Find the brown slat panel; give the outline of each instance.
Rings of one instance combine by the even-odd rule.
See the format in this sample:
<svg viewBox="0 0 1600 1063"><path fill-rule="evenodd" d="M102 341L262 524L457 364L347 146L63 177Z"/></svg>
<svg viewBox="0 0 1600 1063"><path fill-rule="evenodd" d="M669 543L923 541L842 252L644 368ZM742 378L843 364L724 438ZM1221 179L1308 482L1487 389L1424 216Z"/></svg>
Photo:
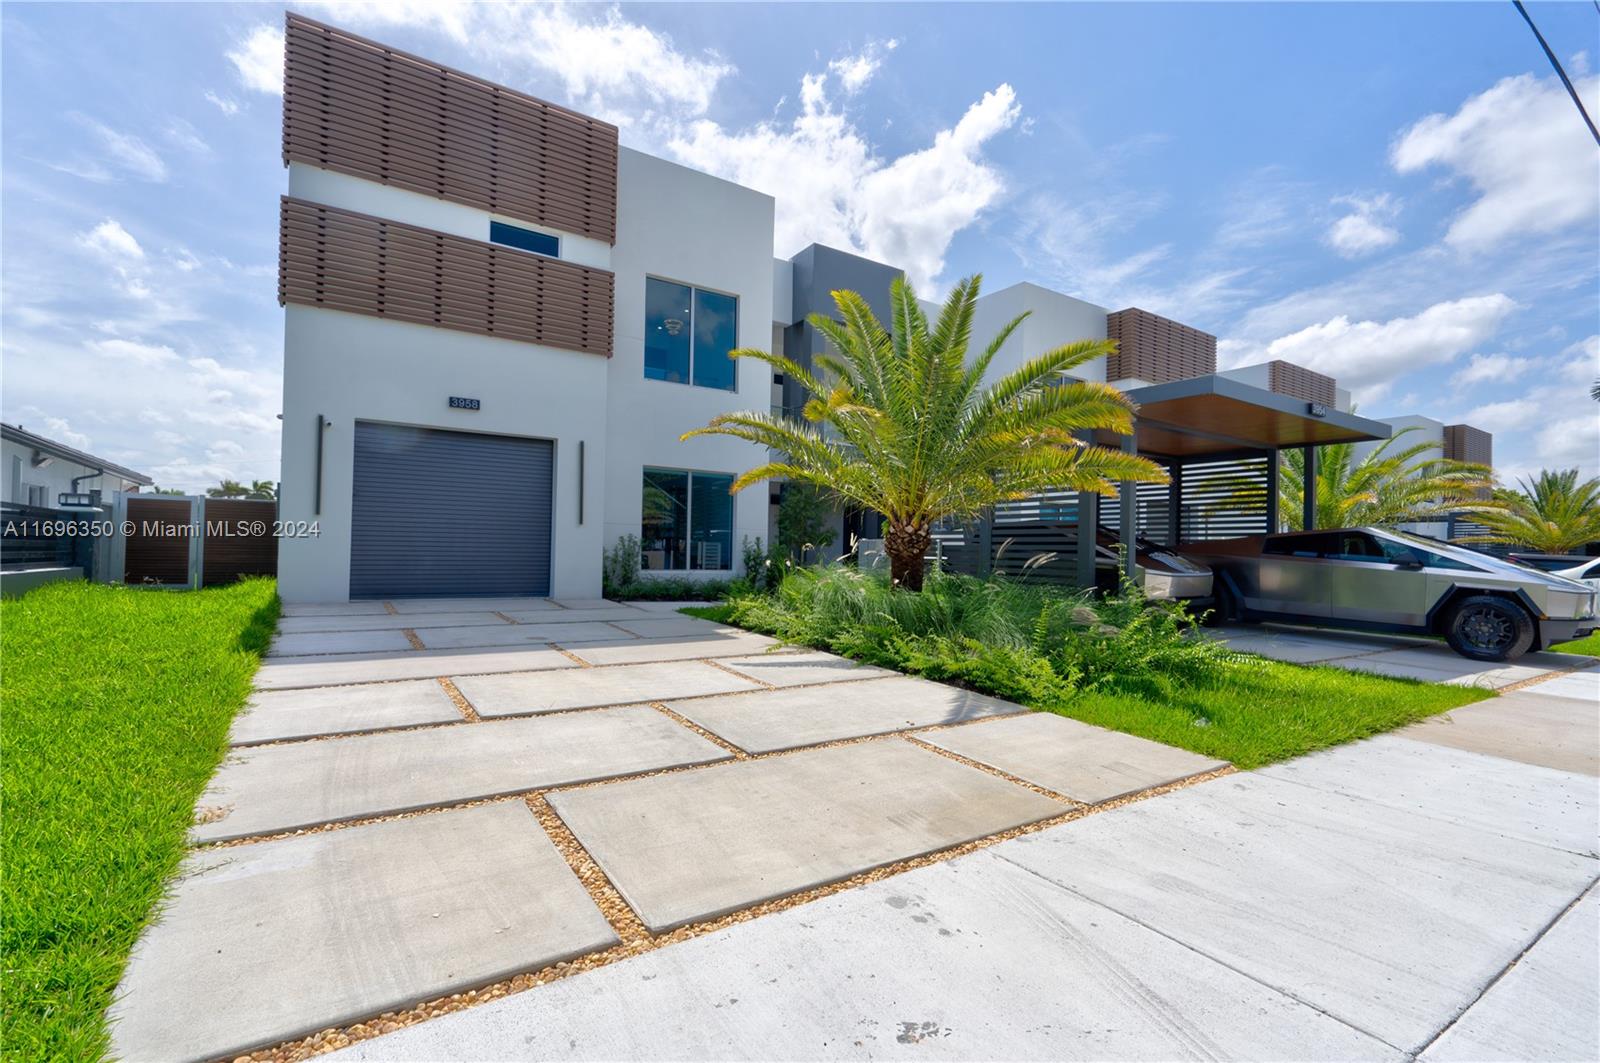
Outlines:
<svg viewBox="0 0 1600 1063"><path fill-rule="evenodd" d="M283 155L285 162L298 161L613 242L616 228L617 131L614 126L290 13L287 22Z"/></svg>
<svg viewBox="0 0 1600 1063"><path fill-rule="evenodd" d="M1212 335L1138 308L1127 308L1107 315L1107 338L1118 342L1118 348L1107 360L1107 380L1134 378L1153 383L1161 383L1207 375L1216 371L1216 339Z"/></svg>
<svg viewBox="0 0 1600 1063"><path fill-rule="evenodd" d="M185 534L163 534L169 527L191 525L193 504L187 499L167 499L127 496L126 506L127 520L133 524L125 538L124 581L129 584L187 584L189 580L188 565L191 539Z"/></svg>
<svg viewBox="0 0 1600 1063"><path fill-rule="evenodd" d="M614 277L612 273L285 196L281 202L279 298L281 302L317 306L610 356L613 338Z"/></svg>

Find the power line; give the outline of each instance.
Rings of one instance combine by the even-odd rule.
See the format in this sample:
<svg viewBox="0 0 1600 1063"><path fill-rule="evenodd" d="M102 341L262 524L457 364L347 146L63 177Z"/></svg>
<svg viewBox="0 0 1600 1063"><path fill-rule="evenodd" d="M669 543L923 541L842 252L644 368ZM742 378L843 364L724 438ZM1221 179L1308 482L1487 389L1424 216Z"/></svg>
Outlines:
<svg viewBox="0 0 1600 1063"><path fill-rule="evenodd" d="M1596 143L1600 146L1600 131L1589 116L1577 91L1552 50L1536 26L1521 0L1511 0L1529 26L1583 118ZM1600 2L1596 2L1597 10L1600 10Z"/></svg>

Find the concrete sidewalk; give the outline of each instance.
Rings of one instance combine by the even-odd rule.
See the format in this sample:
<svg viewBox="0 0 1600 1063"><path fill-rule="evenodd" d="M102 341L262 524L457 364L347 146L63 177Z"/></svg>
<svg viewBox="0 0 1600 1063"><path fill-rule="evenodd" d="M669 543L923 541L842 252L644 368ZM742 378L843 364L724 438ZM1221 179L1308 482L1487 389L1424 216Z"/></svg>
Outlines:
<svg viewBox="0 0 1600 1063"><path fill-rule="evenodd" d="M351 1046L329 1058L350 1060L903 1058L907 1059L1600 1059L1600 965L1597 961L1600 787L1569 747L1596 719L1589 672L1543 696L1535 685L1504 701L1483 702L1408 729L1247 774L1236 774L1035 833ZM1564 736L1541 753L1539 734ZM1545 730L1528 735L1530 710ZM1502 741L1511 756L1486 754Z"/></svg>

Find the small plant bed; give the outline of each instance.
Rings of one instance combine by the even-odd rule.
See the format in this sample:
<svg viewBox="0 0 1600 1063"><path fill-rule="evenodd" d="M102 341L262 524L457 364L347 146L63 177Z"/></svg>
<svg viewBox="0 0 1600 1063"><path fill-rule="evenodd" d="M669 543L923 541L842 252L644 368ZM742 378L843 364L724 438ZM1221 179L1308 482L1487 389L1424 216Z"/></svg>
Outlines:
<svg viewBox="0 0 1600 1063"><path fill-rule="evenodd" d="M931 573L919 594L891 588L882 576L839 566L792 572L773 593L735 596L719 606L685 609L689 613L908 673L954 684L1222 759L1247 769L1377 733L1493 695L1487 691L1367 675L1334 668L1286 664L1236 652L1199 632L1195 619L1179 607L1146 601L1136 590L1098 599L1033 584Z"/></svg>
<svg viewBox="0 0 1600 1063"><path fill-rule="evenodd" d="M1553 652L1600 657L1600 630L1580 639L1548 647Z"/></svg>
<svg viewBox="0 0 1600 1063"><path fill-rule="evenodd" d="M5 968L3 1036L7 1057L21 1059L97 1059L109 1047L103 1017L129 953L183 855L196 799L226 750L230 722L249 694L253 674L275 628L279 609L273 580L253 580L198 592L145 591L84 583L55 583L0 605L4 637L4 725L0 780L6 809L0 832L5 864L0 894L0 950Z"/></svg>

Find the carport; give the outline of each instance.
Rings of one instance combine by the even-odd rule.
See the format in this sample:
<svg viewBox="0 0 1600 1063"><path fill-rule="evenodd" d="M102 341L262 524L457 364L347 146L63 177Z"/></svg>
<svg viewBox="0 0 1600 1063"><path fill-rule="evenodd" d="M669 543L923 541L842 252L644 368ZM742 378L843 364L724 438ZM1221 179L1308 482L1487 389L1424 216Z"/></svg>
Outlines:
<svg viewBox="0 0 1600 1063"><path fill-rule="evenodd" d="M1217 373L1131 389L1126 392L1137 405L1133 436L1098 433L1094 442L1138 453L1165 466L1172 481L1152 494L1151 485L1121 484L1117 524L1125 564L1131 577L1136 552L1135 541L1140 527L1151 524L1149 509L1164 502L1166 510L1155 522L1166 530L1168 547L1179 548L1185 540L1185 529L1193 525L1183 512L1186 494L1208 493L1198 482L1202 476L1209 486L1209 503L1220 512L1215 522L1223 533L1250 534L1254 530L1229 519L1225 509L1229 499L1251 491L1264 496L1266 524L1262 531L1274 531L1279 503L1279 451L1298 447L1304 452L1307 472L1303 516L1305 528L1315 527L1316 446L1389 438L1390 425L1289 394L1250 385ZM1077 584L1094 585L1094 536L1078 535L1075 547ZM1101 523L1100 497L1086 492L1078 500L1080 527L1095 528ZM1264 482L1248 480L1243 472L1230 480L1229 463L1264 465ZM1186 483L1186 471L1198 471L1193 483Z"/></svg>

